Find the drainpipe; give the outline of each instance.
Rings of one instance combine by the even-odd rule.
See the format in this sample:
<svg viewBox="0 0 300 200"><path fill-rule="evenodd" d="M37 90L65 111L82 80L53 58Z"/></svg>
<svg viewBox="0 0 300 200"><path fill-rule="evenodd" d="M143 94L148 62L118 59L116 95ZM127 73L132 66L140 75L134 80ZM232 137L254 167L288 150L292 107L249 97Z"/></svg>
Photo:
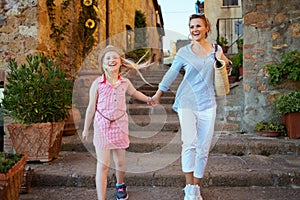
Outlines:
<svg viewBox="0 0 300 200"><path fill-rule="evenodd" d="M106 0L106 45L109 45L110 41L109 43L110 31L110 11L109 0Z"/></svg>
<svg viewBox="0 0 300 200"><path fill-rule="evenodd" d="M0 113L0 152L3 152L4 150L4 134L5 136L4 129L4 124L3 113ZM2 105L0 103L0 107L1 111L0 112L2 112L2 108L1 110Z"/></svg>

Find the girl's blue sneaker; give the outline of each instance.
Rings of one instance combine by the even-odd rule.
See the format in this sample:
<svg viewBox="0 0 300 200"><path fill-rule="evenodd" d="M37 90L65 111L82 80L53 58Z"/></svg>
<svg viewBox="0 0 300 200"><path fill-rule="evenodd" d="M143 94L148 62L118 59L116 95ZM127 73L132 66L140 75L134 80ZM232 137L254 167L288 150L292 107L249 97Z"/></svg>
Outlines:
<svg viewBox="0 0 300 200"><path fill-rule="evenodd" d="M116 199L119 200L127 200L128 198L127 189L126 191L126 186L127 185L123 184L120 186L116 186L117 193L116 195Z"/></svg>

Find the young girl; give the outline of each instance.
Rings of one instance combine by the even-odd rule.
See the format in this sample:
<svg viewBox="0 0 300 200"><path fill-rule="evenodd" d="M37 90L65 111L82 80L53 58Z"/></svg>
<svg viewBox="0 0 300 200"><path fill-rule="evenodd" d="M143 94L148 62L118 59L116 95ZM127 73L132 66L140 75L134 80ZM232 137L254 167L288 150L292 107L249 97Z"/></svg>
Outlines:
<svg viewBox="0 0 300 200"><path fill-rule="evenodd" d="M126 67L132 66L132 63L121 57L123 55L122 51L115 47L111 46L107 46L101 53L98 58L98 61L104 73L93 82L90 88L89 97L89 102L86 113L84 128L82 135L84 141L87 141L89 133L89 128L94 116L94 134L93 143L95 147L97 158L96 181L96 185L97 195L99 200L106 200L107 176L110 163L110 152L112 152L116 168L116 177L117 181L116 188L117 190L116 199L128 199L128 196L124 182L125 170L125 149L129 147L128 126L128 117L126 111L126 93L134 98L149 104L151 103L151 98L136 90L130 81L120 75L120 69L123 64Z"/></svg>

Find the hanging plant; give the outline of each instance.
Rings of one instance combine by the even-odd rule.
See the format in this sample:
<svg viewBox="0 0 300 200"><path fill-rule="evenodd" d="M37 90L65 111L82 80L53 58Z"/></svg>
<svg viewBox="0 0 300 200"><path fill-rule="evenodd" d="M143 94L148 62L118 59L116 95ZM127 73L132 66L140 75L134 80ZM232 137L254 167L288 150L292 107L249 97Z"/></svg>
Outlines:
<svg viewBox="0 0 300 200"><path fill-rule="evenodd" d="M85 58L86 56L91 50L95 43L94 33L97 27L98 19L97 15L98 11L97 6L97 1L89 0L82 0L81 3L82 10L81 10L78 21L78 33L82 43L82 57Z"/></svg>

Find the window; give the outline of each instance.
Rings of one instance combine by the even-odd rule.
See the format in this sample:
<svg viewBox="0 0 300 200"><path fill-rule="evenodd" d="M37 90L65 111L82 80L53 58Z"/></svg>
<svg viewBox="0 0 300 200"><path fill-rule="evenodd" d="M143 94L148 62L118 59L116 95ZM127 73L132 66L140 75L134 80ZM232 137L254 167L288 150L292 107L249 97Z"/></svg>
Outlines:
<svg viewBox="0 0 300 200"><path fill-rule="evenodd" d="M133 47L133 31L130 25L126 25L126 34L127 32L126 36L126 40L127 50L131 50Z"/></svg>
<svg viewBox="0 0 300 200"><path fill-rule="evenodd" d="M223 0L223 6L237 6L238 4L238 0Z"/></svg>

